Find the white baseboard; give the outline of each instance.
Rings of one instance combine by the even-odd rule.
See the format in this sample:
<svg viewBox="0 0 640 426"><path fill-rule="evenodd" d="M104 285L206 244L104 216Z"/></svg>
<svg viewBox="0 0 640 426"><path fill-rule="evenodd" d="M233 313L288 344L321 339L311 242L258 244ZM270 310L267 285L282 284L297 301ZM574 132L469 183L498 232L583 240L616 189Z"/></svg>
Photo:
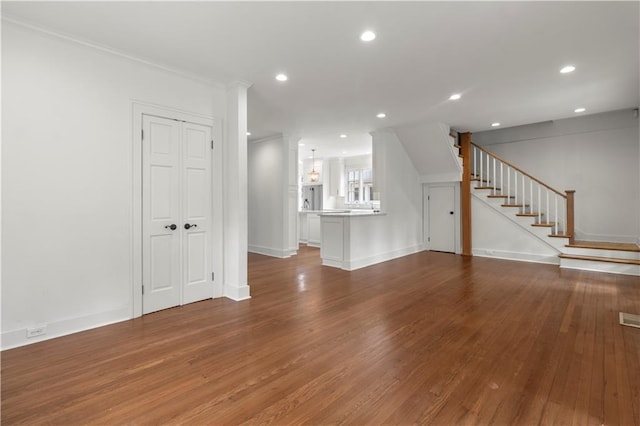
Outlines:
<svg viewBox="0 0 640 426"><path fill-rule="evenodd" d="M4 350L22 346L91 329L131 319L132 312L130 306L125 306L118 309L74 318L70 318L46 323L32 324L27 327L2 333L1 338L1 348ZM28 327L46 325L46 334L31 338L26 337Z"/></svg>
<svg viewBox="0 0 640 426"><path fill-rule="evenodd" d="M349 261L345 261L341 262L341 266L335 266L345 270L351 271L398 258L423 251L422 245L417 245L415 246L409 247L375 255ZM335 265L326 265L330 267Z"/></svg>
<svg viewBox="0 0 640 426"><path fill-rule="evenodd" d="M474 256L510 260L539 263L558 265L560 264L560 258L556 255L544 255L532 253L523 253L480 248L472 248L472 255Z"/></svg>
<svg viewBox="0 0 640 426"><path fill-rule="evenodd" d="M226 297L235 301L239 301L246 300L251 298L250 293L250 288L248 285L240 286L241 287L230 285L225 285L223 293L224 297Z"/></svg>
<svg viewBox="0 0 640 426"><path fill-rule="evenodd" d="M280 258L287 258L291 256L296 254L297 252L296 250L286 249L278 249L267 247L252 245L248 245L248 251L252 253L260 254Z"/></svg>

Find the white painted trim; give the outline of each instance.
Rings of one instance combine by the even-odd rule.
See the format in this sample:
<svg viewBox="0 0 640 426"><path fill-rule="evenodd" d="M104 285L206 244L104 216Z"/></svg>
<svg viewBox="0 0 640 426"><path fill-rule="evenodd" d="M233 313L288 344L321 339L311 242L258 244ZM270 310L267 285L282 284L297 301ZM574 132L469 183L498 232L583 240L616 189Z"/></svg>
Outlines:
<svg viewBox="0 0 640 426"><path fill-rule="evenodd" d="M142 316L142 169L142 149L141 138L143 114L178 119L211 127L214 141L214 153L220 153L212 156L213 165L212 174L212 201L213 205L212 238L211 245L214 256L212 260L212 272L219 278L214 281L213 297L223 297L222 287L223 265L221 257L222 249L222 238L214 238L214 236L224 236L222 218L222 129L223 125L222 120L214 117L136 100L132 100L131 108L132 130L131 137L132 163L130 164L132 185L131 200L132 204L131 214L132 228L130 256L131 262L131 271L132 303L130 316L134 318Z"/></svg>
<svg viewBox="0 0 640 426"><path fill-rule="evenodd" d="M131 306L124 306L118 309L72 318L57 321L46 324L47 330L46 334L32 338L26 338L26 333L27 327L2 333L2 350L14 348L79 332L123 321L130 320Z"/></svg>
<svg viewBox="0 0 640 426"><path fill-rule="evenodd" d="M527 262L560 265L560 258L556 255L543 255L532 253L525 253L478 248L472 248L472 256L492 258Z"/></svg>
<svg viewBox="0 0 640 426"><path fill-rule="evenodd" d="M349 261L335 261L322 258L322 265L329 266L340 268L344 270L351 271L369 266L401 257L420 252L424 250L422 245L418 245L396 250L389 252L373 255L375 256L366 257Z"/></svg>
<svg viewBox="0 0 640 426"><path fill-rule="evenodd" d="M68 35L32 24L13 17L3 16L1 20L51 37L60 39L77 44L109 54L123 58L134 62L162 70L169 73L217 88L223 89L227 86L219 82L208 79L184 70L178 69L164 65L123 52L109 47L85 40L80 39L75 36Z"/></svg>
<svg viewBox="0 0 640 426"><path fill-rule="evenodd" d="M248 252L280 258L287 258L297 254L297 250L281 249L277 249L268 247L253 245L248 245Z"/></svg>
<svg viewBox="0 0 640 426"><path fill-rule="evenodd" d="M598 272L627 275L640 276L640 265L624 264L619 263L603 262L589 260L561 258L560 261L560 268L567 269L573 269Z"/></svg>
<svg viewBox="0 0 640 426"><path fill-rule="evenodd" d="M227 284L224 288L224 292L223 296L230 299L235 301L239 301L251 299L249 286L244 286L240 287L234 286Z"/></svg>

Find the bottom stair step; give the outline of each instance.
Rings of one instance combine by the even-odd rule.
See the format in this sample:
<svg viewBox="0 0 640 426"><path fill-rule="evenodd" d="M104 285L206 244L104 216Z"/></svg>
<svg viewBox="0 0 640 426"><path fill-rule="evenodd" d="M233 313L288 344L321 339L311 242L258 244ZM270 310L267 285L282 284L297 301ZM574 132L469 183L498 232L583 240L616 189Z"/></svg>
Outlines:
<svg viewBox="0 0 640 426"><path fill-rule="evenodd" d="M640 260L628 259L612 258L606 257L592 256L580 255L566 254L562 254L558 257L565 259L571 259L580 260L593 261L613 263L625 264L634 265L640 265Z"/></svg>

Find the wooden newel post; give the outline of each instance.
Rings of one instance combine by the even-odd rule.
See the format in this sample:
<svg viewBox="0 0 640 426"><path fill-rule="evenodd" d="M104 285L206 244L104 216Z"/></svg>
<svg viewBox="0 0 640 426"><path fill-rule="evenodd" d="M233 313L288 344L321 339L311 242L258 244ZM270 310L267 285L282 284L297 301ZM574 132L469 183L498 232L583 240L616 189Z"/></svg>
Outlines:
<svg viewBox="0 0 640 426"><path fill-rule="evenodd" d="M569 244L575 244L574 215L574 198L575 190L565 190L567 202L567 226L566 233L569 237Z"/></svg>
<svg viewBox="0 0 640 426"><path fill-rule="evenodd" d="M462 255L472 256L472 249L471 206L471 132L459 133L459 142L461 146L461 153L463 160L463 169L461 187L461 210Z"/></svg>

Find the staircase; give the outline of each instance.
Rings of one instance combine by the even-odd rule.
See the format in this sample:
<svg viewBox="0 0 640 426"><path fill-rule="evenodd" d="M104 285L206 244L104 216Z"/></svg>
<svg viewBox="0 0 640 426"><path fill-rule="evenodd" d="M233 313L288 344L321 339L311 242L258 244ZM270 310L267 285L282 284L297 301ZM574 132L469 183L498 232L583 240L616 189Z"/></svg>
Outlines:
<svg viewBox="0 0 640 426"><path fill-rule="evenodd" d="M453 146L459 149L460 155L465 165L463 173L463 198L466 177L470 182L470 196L475 200L481 202L495 210L548 247L557 257L553 262L564 268L597 271L640 276L640 248L634 244L611 243L576 241L574 237L574 191L570 190L562 192L552 187L505 160L470 141L469 134L464 138L452 133ZM463 200L463 235L464 233L464 198Z"/></svg>

